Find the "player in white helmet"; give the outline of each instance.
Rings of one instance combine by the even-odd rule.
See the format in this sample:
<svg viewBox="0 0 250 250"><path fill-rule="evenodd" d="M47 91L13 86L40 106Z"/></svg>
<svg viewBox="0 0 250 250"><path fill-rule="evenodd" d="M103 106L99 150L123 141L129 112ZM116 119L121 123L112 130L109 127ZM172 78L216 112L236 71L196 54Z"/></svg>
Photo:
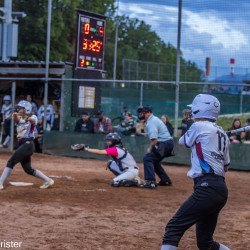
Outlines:
<svg viewBox="0 0 250 250"><path fill-rule="evenodd" d="M1 126L4 126L4 130L6 135L4 143L0 145L0 147L8 147L8 145L10 140L10 136L11 118L12 106L11 101L11 97L9 95L5 95L3 99L4 103L1 110L2 116L2 121Z"/></svg>
<svg viewBox="0 0 250 250"><path fill-rule="evenodd" d="M37 123L37 118L35 115L31 115L32 105L27 101L23 100L18 103L17 107L18 111L12 114L12 118L14 119L17 129L18 148L11 157L8 162L0 178L0 189L4 189L3 185L8 176L10 175L15 165L20 162L23 168L26 173L32 175L41 179L44 181L43 185L39 188L43 189L47 188L53 185L54 181L38 170L31 168L31 156L34 151L34 143L33 141L34 137L34 133L35 127Z"/></svg>
<svg viewBox="0 0 250 250"><path fill-rule="evenodd" d="M196 229L197 245L199 249L230 250L226 246L213 240L213 234L216 227L218 217L221 210L227 202L228 192L225 182L225 173L228 169L230 163L229 150L229 141L228 137L223 129L215 124L220 112L220 103L216 97L205 94L199 94L194 99L190 106L194 122L187 132L178 140L180 144L192 149L191 168L187 175L194 180L194 191L191 196L187 199L166 226L162 244L162 250L176 250L183 235L187 229L196 223Z"/></svg>

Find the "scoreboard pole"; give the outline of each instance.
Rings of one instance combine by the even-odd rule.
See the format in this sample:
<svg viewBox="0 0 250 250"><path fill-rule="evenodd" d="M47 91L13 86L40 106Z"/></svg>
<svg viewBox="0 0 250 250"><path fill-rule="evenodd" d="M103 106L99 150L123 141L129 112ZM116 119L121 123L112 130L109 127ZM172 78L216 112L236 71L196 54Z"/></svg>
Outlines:
<svg viewBox="0 0 250 250"><path fill-rule="evenodd" d="M106 17L95 13L89 12L82 10L77 10L76 39L75 61L74 66L74 78L83 79L101 79L104 71L104 51L106 23ZM101 106L101 85L99 81L95 82L74 82L72 85L72 116L80 116L83 111L87 111L91 115L95 115L97 111Z"/></svg>

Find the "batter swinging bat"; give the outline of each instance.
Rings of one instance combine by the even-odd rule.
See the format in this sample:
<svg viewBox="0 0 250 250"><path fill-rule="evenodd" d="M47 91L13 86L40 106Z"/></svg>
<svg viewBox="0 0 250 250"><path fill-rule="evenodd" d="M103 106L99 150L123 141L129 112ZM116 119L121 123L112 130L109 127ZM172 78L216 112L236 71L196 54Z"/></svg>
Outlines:
<svg viewBox="0 0 250 250"><path fill-rule="evenodd" d="M229 134L233 134L237 133L242 132L250 131L250 126L245 126L247 127L243 127L235 130L229 131L226 132Z"/></svg>

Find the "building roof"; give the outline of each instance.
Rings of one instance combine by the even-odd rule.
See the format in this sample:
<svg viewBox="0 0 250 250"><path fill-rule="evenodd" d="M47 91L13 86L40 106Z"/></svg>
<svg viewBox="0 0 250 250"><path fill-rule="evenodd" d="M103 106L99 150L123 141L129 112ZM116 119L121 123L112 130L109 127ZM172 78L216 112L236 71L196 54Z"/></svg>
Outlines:
<svg viewBox="0 0 250 250"><path fill-rule="evenodd" d="M45 75L46 64L45 61L10 61L8 62L0 61L0 77L39 77L37 78L46 76ZM65 63L63 62L58 62L52 61L54 62L49 62L49 77L56 77L54 78L62 77L65 73Z"/></svg>

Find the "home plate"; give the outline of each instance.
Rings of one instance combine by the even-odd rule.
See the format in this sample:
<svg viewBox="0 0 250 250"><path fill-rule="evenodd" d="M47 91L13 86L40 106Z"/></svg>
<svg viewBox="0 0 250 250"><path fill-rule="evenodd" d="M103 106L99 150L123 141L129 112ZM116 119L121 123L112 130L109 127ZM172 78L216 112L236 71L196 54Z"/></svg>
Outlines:
<svg viewBox="0 0 250 250"><path fill-rule="evenodd" d="M33 185L33 183L21 182L9 182L11 185L16 186L29 186Z"/></svg>

